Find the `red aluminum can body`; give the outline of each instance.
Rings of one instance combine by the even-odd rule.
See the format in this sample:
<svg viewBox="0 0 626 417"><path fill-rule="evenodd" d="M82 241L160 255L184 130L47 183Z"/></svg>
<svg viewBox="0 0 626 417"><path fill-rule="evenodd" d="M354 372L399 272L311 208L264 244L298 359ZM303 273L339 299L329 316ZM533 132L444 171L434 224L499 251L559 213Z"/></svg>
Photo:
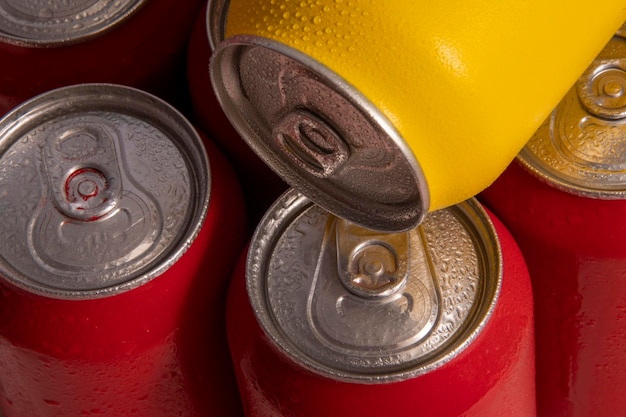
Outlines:
<svg viewBox="0 0 626 417"><path fill-rule="evenodd" d="M530 140L517 159L492 186L479 196L505 223L519 244L528 264L535 298L537 363L537 391L538 414L543 417L606 417L620 415L626 407L626 361L624 354L626 347L626 280L626 209L624 172L625 116L623 105L626 77L622 62L626 54L626 39L622 28L607 45Z"/></svg>
<svg viewBox="0 0 626 417"><path fill-rule="evenodd" d="M104 293L59 292L48 295L38 287L34 291L0 274L0 407L4 417L59 417L93 415L148 417L238 415L242 413L233 370L230 364L224 323L225 298L229 278L244 241L245 221L243 198L233 170L218 149L208 139L196 150L208 153L210 182L210 201L203 221L195 237L175 262L166 264L169 254L165 253L157 263L158 275L127 287L103 289ZM170 202L185 198L177 184L188 181L170 163L162 142L153 148L140 151L151 156L123 169L139 173L144 169L140 165L152 159L162 163L149 172L161 176L156 180L170 185L163 188L145 183L140 185L154 199L166 198ZM127 88L96 84L57 90L71 92L73 88L94 102L111 96L110 103L142 103L146 95L142 93L126 94ZM184 120L180 113L168 111L149 121L175 137L167 119ZM148 99L147 112L166 104L155 99ZM60 99L70 108L76 95L72 93ZM190 199L202 201L206 191L196 190L198 194ZM84 136L93 129L88 126L83 132L78 124L75 130ZM163 229L170 227L177 219L167 218ZM79 252L86 243L82 240L73 246ZM12 260L10 253L4 252L2 260ZM198 135L194 146L180 152L191 151L201 139ZM130 114L143 111L131 105ZM134 215L132 209L127 209L127 216ZM187 125L193 138L193 127ZM131 192L124 188L127 197Z"/></svg>
<svg viewBox="0 0 626 417"><path fill-rule="evenodd" d="M255 227L257 222L277 197L287 189L286 183L265 164L251 149L234 128L222 109L216 97L212 86L208 68L212 53L207 32L207 14L205 1L205 6L197 16L190 36L187 52L187 77L194 121L199 126L205 131L210 133L212 137L230 159L240 179L249 212L251 228Z"/></svg>
<svg viewBox="0 0 626 417"><path fill-rule="evenodd" d="M355 382L313 372L285 354L260 326L247 295L245 253L237 267L230 288L227 309L227 324L230 346L246 416L384 416L389 417L412 416L467 417L512 416L535 416L534 356L532 298L527 269L517 246L502 224L491 215L501 244L504 273L499 298L491 316L476 338L456 356L441 365L411 378L374 383ZM301 271L296 263L291 270L293 281L301 281ZM283 294L283 298L296 302L291 294ZM354 358L346 356L343 360L351 362Z"/></svg>
<svg viewBox="0 0 626 417"><path fill-rule="evenodd" d="M626 317L626 282L623 278L626 270L626 203L622 201L601 200L581 197L561 191L539 180L515 162L480 197L505 223L520 246L529 268L535 300L537 361L537 403L539 416L548 417L590 416L605 417L618 415L626 406L623 389L626 385L626 361L624 355L626 336L624 329Z"/></svg>
<svg viewBox="0 0 626 417"><path fill-rule="evenodd" d="M13 6L1 6L0 17L8 13L5 21L7 25L21 22L25 16L29 16L25 30L11 26L0 31L0 61L4 64L0 76L0 116L27 99L51 89L78 83L114 83L132 86L155 94L179 106L183 106L187 101L184 63L185 49L194 19L201 7L201 0L192 0L181 2L173 0L130 0L119 2L76 2L50 5L46 2L34 2ZM81 25L86 26L91 17L95 23L97 17L104 23L124 7L119 5L128 5L127 14L103 28L95 24L92 31L80 29ZM56 31L64 31L65 37L52 38ZM100 6L112 8L104 12L96 7ZM10 34L7 29L16 29L17 34ZM46 33L51 33L47 40Z"/></svg>

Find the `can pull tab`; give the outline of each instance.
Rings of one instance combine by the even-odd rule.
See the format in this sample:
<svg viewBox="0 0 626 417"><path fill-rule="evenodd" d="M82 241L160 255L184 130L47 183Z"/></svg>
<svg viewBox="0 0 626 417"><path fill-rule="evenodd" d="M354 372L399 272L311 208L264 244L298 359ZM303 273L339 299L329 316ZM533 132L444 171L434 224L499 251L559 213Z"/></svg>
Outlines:
<svg viewBox="0 0 626 417"><path fill-rule="evenodd" d="M409 272L409 232L401 232L387 233L370 230L357 225L347 220L338 218L336 222L336 231L338 272L344 286L352 293L359 296L369 298L389 296L402 290L407 283Z"/></svg>
<svg viewBox="0 0 626 417"><path fill-rule="evenodd" d="M366 229L345 220L331 216L327 225L307 307L307 316L316 339L327 348L351 356L374 362L378 361L381 354L391 361L399 350L413 346L417 348L423 339L430 334L442 312L437 281L428 258L427 243L419 228L404 232L385 233Z"/></svg>
<svg viewBox="0 0 626 417"><path fill-rule="evenodd" d="M278 122L273 131L273 138L285 155L291 158L292 162L316 177L323 178L329 178L347 162L350 152L349 146L333 127L321 118L308 111L299 109L288 114Z"/></svg>
<svg viewBox="0 0 626 417"><path fill-rule="evenodd" d="M95 220L105 215L118 205L121 194L121 176L113 141L114 132L108 132L109 128L102 124L85 124L52 132L47 138L44 147L44 162L49 187L57 207L63 214L71 218L86 221Z"/></svg>
<svg viewBox="0 0 626 417"><path fill-rule="evenodd" d="M626 117L626 60L620 59L603 60L597 65L590 68L581 76L577 83L577 91L581 102L590 114L608 120L619 120Z"/></svg>
<svg viewBox="0 0 626 417"><path fill-rule="evenodd" d="M62 284L76 289L87 290L102 288L116 281L124 267L148 258L154 251L154 245L160 238L164 223L156 199L131 179L117 147L127 135L98 115L69 118L50 127L41 149L43 162L42 185L46 197L32 215L29 228L29 244L32 256L40 266L58 276L80 278L67 280Z"/></svg>

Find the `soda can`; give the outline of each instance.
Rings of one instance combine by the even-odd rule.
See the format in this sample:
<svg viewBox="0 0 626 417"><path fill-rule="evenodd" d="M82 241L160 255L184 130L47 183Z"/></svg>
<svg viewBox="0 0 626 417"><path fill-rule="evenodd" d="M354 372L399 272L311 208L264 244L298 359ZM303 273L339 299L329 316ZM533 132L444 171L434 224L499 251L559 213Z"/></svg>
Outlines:
<svg viewBox="0 0 626 417"><path fill-rule="evenodd" d="M521 247L530 271L536 306L538 416L605 417L619 415L626 407L626 399L623 394L626 383L626 331L626 283L623 278L626 273L626 94L626 33L623 29L613 38L545 121L515 161L493 185L479 196L506 224Z"/></svg>
<svg viewBox="0 0 626 417"><path fill-rule="evenodd" d="M0 122L0 236L0 391L0 405L5 417L39 417L97 415L148 417L235 415L242 412L225 333L225 301L228 281L244 243L245 229L243 198L233 170L214 146L204 147L197 131L177 110L157 97L129 87L107 84L81 84L50 91L34 98L7 114Z"/></svg>
<svg viewBox="0 0 626 417"><path fill-rule="evenodd" d="M213 90L208 70L210 60L212 53L207 34L207 13L206 2L202 13L198 14L188 43L187 58L187 77L194 122L204 131L210 133L212 138L224 151L234 166L244 192L251 234L263 215L269 207L287 188L285 182L268 167L250 148L233 127L221 108Z"/></svg>
<svg viewBox="0 0 626 417"><path fill-rule="evenodd" d="M209 33L216 48L210 68L216 94L229 118L250 146L291 185L338 216L376 230L396 231L409 230L421 221L427 212L451 206L479 193L497 178L626 18L623 0L601 0L597 2L562 0L520 2L474 0L454 3L405 0L392 2L335 0L301 1L214 0L209 2Z"/></svg>
<svg viewBox="0 0 626 417"><path fill-rule="evenodd" d="M480 417L501 416L535 416L534 352L532 298L528 273L519 249L501 224L489 216L474 199L430 214L419 227L400 233L383 233L366 229L331 214L291 189L270 209L256 231L245 257L240 261L231 284L227 308L228 336L246 416L376 416L397 417L421 415Z"/></svg>
<svg viewBox="0 0 626 417"><path fill-rule="evenodd" d="M132 86L151 92L181 107L187 99L184 66L185 48L193 21L202 4L202 0L190 0L183 2L172 0L149 1L145 0L100 0L44 1L0 1L0 62L4 63L0 76L0 116L29 98L52 89L72 84L85 83L114 83Z"/></svg>

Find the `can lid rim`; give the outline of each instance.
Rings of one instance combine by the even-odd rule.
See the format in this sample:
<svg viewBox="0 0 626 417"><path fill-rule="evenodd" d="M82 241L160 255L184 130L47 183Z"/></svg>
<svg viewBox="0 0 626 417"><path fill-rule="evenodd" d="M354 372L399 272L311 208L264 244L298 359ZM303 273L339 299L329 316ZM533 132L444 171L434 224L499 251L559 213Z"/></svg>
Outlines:
<svg viewBox="0 0 626 417"><path fill-rule="evenodd" d="M54 48L68 46L83 43L106 34L125 22L139 11L143 6L147 4L149 0L125 0L123 7L120 7L119 2L97 2L101 3L111 3L110 10L104 8L104 12L110 13L104 19L99 15L91 19L91 24L78 23L67 30L63 30L63 26L68 24L64 20L59 23L58 28L50 27L50 21L44 21L37 19L40 23L32 22L30 26L23 20L19 20L17 13L14 17L4 10L0 10L0 42L24 48ZM11 32L8 27L3 29L2 21L8 26L12 26L16 29ZM81 15L81 13L74 13L74 15Z"/></svg>
<svg viewBox="0 0 626 417"><path fill-rule="evenodd" d="M205 19L206 31L211 51L215 51L220 43L224 38L229 0L208 0Z"/></svg>

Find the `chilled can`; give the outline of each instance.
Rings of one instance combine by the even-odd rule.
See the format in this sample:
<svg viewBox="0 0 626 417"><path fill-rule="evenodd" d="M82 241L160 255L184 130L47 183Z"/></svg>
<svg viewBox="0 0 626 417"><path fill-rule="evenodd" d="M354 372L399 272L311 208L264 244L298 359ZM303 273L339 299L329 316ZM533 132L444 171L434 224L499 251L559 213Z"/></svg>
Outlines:
<svg viewBox="0 0 626 417"><path fill-rule="evenodd" d="M626 386L626 280L626 141L626 40L620 30L549 116L509 168L480 197L506 224L519 244L528 264L536 303L537 377L538 415L545 417L614 417L626 409L624 390Z"/></svg>
<svg viewBox="0 0 626 417"><path fill-rule="evenodd" d="M0 236L0 405L5 417L38 417L96 415L147 417L237 415L242 411L227 346L224 317L227 283L245 240L244 202L234 172L214 146L204 147L197 131L178 111L157 97L132 88L108 84L82 84L49 91L26 102L0 120Z"/></svg>
<svg viewBox="0 0 626 417"><path fill-rule="evenodd" d="M227 308L228 336L246 416L422 416L535 416L534 354L532 299L527 269L517 246L500 223L488 215L474 199L428 215L420 226L403 233L375 232L333 215L292 189L271 207L254 234L246 256L242 256L231 283Z"/></svg>
<svg viewBox="0 0 626 417"><path fill-rule="evenodd" d="M124 84L152 92L180 107L187 101L184 67L185 48L193 21L202 4L202 0L190 0L182 2L171 0L150 1L146 0L105 0L47 1L28 0L24 1L5 1L0 3L0 60L2 67L0 74L0 116L29 98L52 89L72 84L91 82Z"/></svg>
<svg viewBox="0 0 626 417"><path fill-rule="evenodd" d="M402 0L391 3L376 1L301 1L215 0L209 2L209 33L216 48L211 63L211 77L223 109L243 137L288 183L334 214L375 230L404 231L418 224L426 213L464 201L486 188L507 166L546 117L626 18L626 10L621 0L581 1L561 0L520 2L472 0L454 3Z"/></svg>
<svg viewBox="0 0 626 417"><path fill-rule="evenodd" d="M251 149L233 127L221 108L213 90L208 69L212 51L210 47L207 32L206 3L203 12L198 14L188 43L187 60L187 77L193 115L195 123L205 131L210 133L213 140L219 144L231 161L237 173L244 192L248 213L251 232L267 209L288 188L283 180L268 167Z"/></svg>

